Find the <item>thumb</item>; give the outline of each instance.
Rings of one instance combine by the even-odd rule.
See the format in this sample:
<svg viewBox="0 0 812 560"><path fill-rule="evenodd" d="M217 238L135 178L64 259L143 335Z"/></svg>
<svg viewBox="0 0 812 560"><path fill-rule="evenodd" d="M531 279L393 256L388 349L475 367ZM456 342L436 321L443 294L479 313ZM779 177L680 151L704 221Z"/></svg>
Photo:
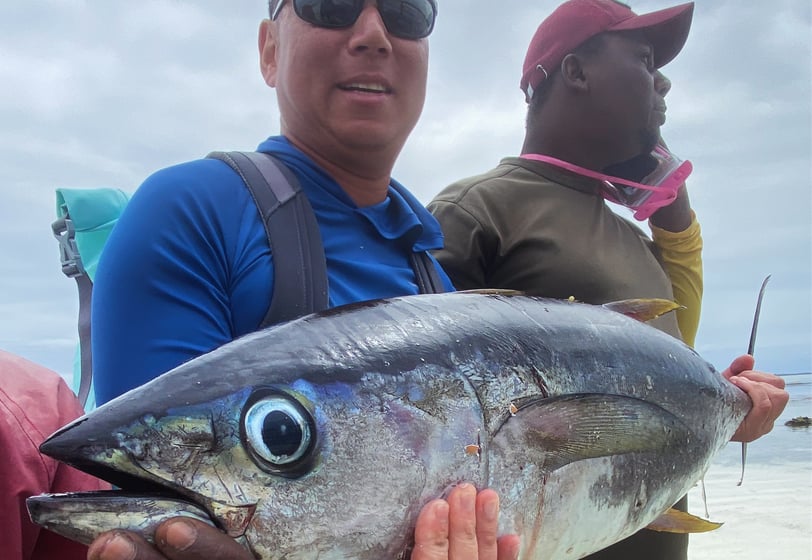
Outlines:
<svg viewBox="0 0 812 560"><path fill-rule="evenodd" d="M736 376L745 371L752 370L755 364L754 356L747 354L735 358L729 367L723 372L723 376L727 379Z"/></svg>
<svg viewBox="0 0 812 560"><path fill-rule="evenodd" d="M174 518L162 524L157 530L155 536L156 545L166 557L172 560L198 560L205 559L232 560L253 560L253 555L235 540L219 530L199 521L185 518Z"/></svg>

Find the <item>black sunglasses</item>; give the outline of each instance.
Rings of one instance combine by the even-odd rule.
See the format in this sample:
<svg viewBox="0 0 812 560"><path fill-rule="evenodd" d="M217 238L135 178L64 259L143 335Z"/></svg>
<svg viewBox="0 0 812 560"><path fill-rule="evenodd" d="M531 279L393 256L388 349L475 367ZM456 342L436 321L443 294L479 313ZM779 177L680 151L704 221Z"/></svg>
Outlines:
<svg viewBox="0 0 812 560"><path fill-rule="evenodd" d="M437 10L436 0L377 0L377 9L386 28L391 35L405 39L417 40L428 36L433 31ZM365 6L365 0L292 0L295 12L299 18L315 26L326 28L346 28L354 25ZM277 19L285 0L280 0L270 15L272 20Z"/></svg>

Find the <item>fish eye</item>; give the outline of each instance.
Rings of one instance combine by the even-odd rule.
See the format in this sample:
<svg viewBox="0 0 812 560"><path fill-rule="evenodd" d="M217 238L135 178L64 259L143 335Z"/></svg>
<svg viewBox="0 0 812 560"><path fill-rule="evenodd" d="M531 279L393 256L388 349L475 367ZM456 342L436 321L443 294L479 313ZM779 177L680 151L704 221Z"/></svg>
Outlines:
<svg viewBox="0 0 812 560"><path fill-rule="evenodd" d="M262 395L250 404L243 417L243 432L248 445L255 454L274 468L283 468L294 465L306 457L313 446L312 418L300 403L291 397L280 394L272 393Z"/></svg>

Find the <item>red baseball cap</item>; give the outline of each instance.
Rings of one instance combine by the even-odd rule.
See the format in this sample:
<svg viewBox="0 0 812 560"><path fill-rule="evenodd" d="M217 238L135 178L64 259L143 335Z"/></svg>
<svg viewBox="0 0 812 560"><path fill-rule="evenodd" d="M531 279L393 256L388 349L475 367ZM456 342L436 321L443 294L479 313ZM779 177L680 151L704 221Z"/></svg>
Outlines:
<svg viewBox="0 0 812 560"><path fill-rule="evenodd" d="M565 56L592 37L604 32L641 30L652 46L655 65L658 69L667 64L679 53L686 41L691 25L694 6L693 2L637 16L628 6L614 0L569 0L561 5L540 24L530 43L524 63L520 87L524 91L528 102L539 85L561 62Z"/></svg>

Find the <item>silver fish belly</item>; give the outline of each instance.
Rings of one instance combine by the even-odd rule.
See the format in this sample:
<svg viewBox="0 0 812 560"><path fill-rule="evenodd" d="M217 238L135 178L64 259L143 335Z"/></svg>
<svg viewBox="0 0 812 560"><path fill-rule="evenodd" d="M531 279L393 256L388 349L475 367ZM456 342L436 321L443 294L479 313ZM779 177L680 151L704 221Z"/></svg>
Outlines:
<svg viewBox="0 0 812 560"><path fill-rule="evenodd" d="M403 558L408 554L415 519L421 506L463 479L498 491L502 499L500 530L522 535L522 558L557 560L582 558L645 527L678 500L704 474L712 457L729 439L749 409L749 399L691 349L664 333L603 307L517 295L459 293L395 298L337 308L249 335L187 363L105 405L57 432L42 445L43 452L140 495L108 504L76 494L30 498L32 519L83 543L111 528L133 529L150 538L156 524L179 510L196 517L205 517L263 558L354 558L358 559ZM162 506L148 501L163 494Z"/></svg>

